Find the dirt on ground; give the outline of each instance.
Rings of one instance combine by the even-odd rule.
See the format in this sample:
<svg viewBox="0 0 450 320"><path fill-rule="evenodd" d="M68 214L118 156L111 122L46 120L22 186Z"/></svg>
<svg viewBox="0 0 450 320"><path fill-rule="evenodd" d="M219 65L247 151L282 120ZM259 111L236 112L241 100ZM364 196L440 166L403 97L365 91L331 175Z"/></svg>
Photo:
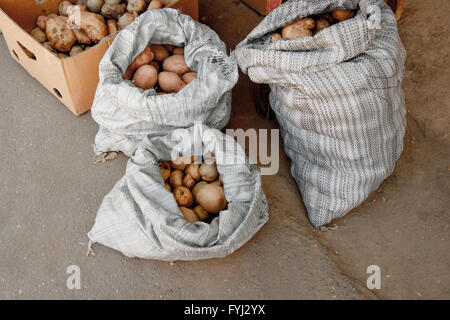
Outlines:
<svg viewBox="0 0 450 320"><path fill-rule="evenodd" d="M333 231L316 230L310 224L297 187L289 172L290 160L281 151L279 174L263 177L263 186L269 202L270 220L248 244L227 258L202 261L169 263L127 258L113 250L99 245L95 246L96 257L86 257L87 234L95 219L95 214L104 196L124 173L127 158L121 154L113 161L95 165L92 145L97 128L89 113L76 118L11 58L4 41L0 35L0 146L3 156L0 168L0 298L79 298L214 299L450 299L450 224L449 205L450 141L449 132L450 92L448 88L450 74L449 48L450 3L444 0L427 1L407 0L404 15L399 24L400 35L408 52L404 84L408 113L404 151L393 174L360 206L343 218L333 222L338 228ZM237 0L200 0L201 21L215 30L231 51L263 18ZM233 93L233 112L228 128L272 129L279 127L275 120L265 120L255 113L254 93L255 85L242 73ZM71 264L81 268L82 290L66 289L67 269ZM382 274L381 290L370 290L366 287L367 269L371 265L379 266Z"/></svg>

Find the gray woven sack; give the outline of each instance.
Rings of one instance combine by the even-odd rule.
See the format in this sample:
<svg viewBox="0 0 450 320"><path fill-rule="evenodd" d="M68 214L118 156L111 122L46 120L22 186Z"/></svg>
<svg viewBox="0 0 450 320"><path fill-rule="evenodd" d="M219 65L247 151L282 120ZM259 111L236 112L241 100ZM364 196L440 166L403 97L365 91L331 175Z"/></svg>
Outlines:
<svg viewBox="0 0 450 320"><path fill-rule="evenodd" d="M128 163L125 176L117 182L113 189L104 199L98 211L94 226L88 234L90 241L90 247L94 243L99 243L117 250L127 256L167 261L204 259L225 257L244 245L268 220L268 206L261 182L261 175L258 168L248 164L248 159L239 144L232 138L215 129L209 128L203 125L197 125L188 129L178 129L168 134L154 134L147 137ZM185 152L199 142L205 153L215 152L217 167L223 179L225 194L228 201L228 209L222 211L208 224L204 222L188 223L184 218L172 194L165 188L158 161L172 159L172 151Z"/></svg>
<svg viewBox="0 0 450 320"><path fill-rule="evenodd" d="M240 67L254 82L271 84L270 102L279 122L285 150L292 161L291 173L297 182L311 222L316 228L344 215L364 201L373 190L377 189L383 180L391 174L403 148L403 140L406 126L405 115L406 111L402 83L406 53L398 34L395 16L383 0L292 0L284 3L268 15L237 47L233 53ZM334 25L321 31L312 37L304 37L291 40L285 39L269 43L272 32L300 18L337 9L357 9L358 13L354 18Z"/></svg>
<svg viewBox="0 0 450 320"><path fill-rule="evenodd" d="M228 123L231 111L231 90L237 82L238 74L236 62L227 55L226 46L212 29L173 9L149 10L119 33L101 61L99 68L100 80L91 111L92 117L99 125L99 131L95 139L94 151L97 155L107 151L122 151L130 157L147 134L165 132L181 127L190 127L198 120L213 128L221 129ZM145 91L134 86L131 81L123 81L123 75L130 64L149 44L166 44L185 47L185 57L187 65L198 73L198 77L178 93L158 96L153 89Z"/></svg>

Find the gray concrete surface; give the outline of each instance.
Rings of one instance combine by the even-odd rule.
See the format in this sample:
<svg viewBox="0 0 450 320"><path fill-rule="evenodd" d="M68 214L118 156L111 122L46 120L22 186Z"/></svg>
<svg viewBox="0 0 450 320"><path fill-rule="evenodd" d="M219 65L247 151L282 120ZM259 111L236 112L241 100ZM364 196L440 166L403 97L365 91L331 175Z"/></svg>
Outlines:
<svg viewBox="0 0 450 320"><path fill-rule="evenodd" d="M296 186L289 173L289 160L282 153L280 173L276 176L264 177L263 183L269 202L271 218L269 223L245 246L227 258L204 261L169 263L126 258L115 250L95 245L96 257L86 257L87 236L103 197L123 174L127 159L122 155L113 161L100 165L94 164L92 145L97 128L89 113L79 117L74 116L9 56L4 40L0 35L0 147L2 154L0 168L0 299L22 298L77 299L225 299L335 299L450 298L450 279L449 154L448 123L450 95L447 90L449 73L448 39L442 30L448 30L448 2L437 0L443 9L437 10L427 7L418 0L409 0L400 26L401 34L409 53L405 83L409 113L405 150L394 173L364 204L336 223L339 230L326 232L313 229L309 223ZM231 49L262 19L238 1L200 0L202 21L216 30ZM252 92L253 85L246 76L242 75L233 93L233 113L229 128L277 128L276 121L264 121L255 114ZM382 274L382 290L368 290L365 285L367 277L366 267L374 264L380 266ZM68 265L78 265L81 270L81 290L67 290L66 285ZM427 55L417 53L422 47L433 48ZM436 23L418 23L431 19Z"/></svg>

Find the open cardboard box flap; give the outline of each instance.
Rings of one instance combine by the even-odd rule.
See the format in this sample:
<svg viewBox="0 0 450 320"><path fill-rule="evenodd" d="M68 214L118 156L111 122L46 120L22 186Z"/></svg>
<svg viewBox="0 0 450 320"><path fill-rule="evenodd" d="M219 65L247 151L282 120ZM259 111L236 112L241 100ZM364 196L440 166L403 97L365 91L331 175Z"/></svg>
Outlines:
<svg viewBox="0 0 450 320"><path fill-rule="evenodd" d="M59 4L64 0L0 0L0 28L13 58L44 86L67 106L74 114L79 115L89 110L92 104L99 79L98 72L98 66L104 54L112 43L113 38L101 43L78 55L70 58L62 59L49 51L28 33L36 27L35 22L38 15L47 15L51 13L57 13ZM168 7L176 8L198 20L198 0L168 0ZM70 0L73 4L76 0Z"/></svg>

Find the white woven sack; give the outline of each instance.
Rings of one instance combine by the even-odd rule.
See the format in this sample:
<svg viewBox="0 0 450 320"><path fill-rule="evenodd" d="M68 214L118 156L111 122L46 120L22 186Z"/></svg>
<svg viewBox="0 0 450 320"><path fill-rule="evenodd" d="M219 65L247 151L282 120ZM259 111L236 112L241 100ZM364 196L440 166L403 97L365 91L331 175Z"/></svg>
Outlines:
<svg viewBox="0 0 450 320"><path fill-rule="evenodd" d="M344 215L364 201L394 169L395 163L402 151L406 123L404 94L401 87L406 53L399 37L395 16L383 0L292 0L284 3L265 18L238 46L234 53L240 67L254 82L271 84L270 102L279 122L286 152L292 161L291 171L300 189L311 222L316 228ZM355 9L359 11L354 18L334 25L310 37L304 37L292 40L284 39L269 43L271 33L283 26L304 17L337 9Z"/></svg>
<svg viewBox="0 0 450 320"><path fill-rule="evenodd" d="M91 111L93 119L99 124L100 128L95 140L94 152L98 154L108 151L121 151L130 156L147 134L165 132L181 127L191 127L195 121L200 121L214 128L221 129L228 123L231 111L231 90L237 82L238 74L236 62L227 55L226 46L212 29L173 9L150 10L143 14L125 29L119 33L101 61L99 68L100 80ZM198 77L178 93L158 96L153 89L145 91L134 86L131 81L124 81L123 76L130 63L150 44L166 44L185 47L185 57L187 65L198 73Z"/></svg>
<svg viewBox="0 0 450 320"><path fill-rule="evenodd" d="M97 214L95 224L88 234L91 243L99 243L120 251L126 256L167 261L184 260L194 260L225 257L244 245L268 220L268 205L261 183L261 175L258 168L248 164L248 159L239 145L230 137L217 130L201 125L197 125L188 129L178 129L166 135L160 134L149 135L128 163L125 175L105 198ZM209 225L204 222L188 223L184 218L172 194L165 188L158 161L172 159L172 151L185 152L200 142L203 151L194 155L215 152L217 167L223 179L225 194L228 204L228 209L220 212Z"/></svg>

